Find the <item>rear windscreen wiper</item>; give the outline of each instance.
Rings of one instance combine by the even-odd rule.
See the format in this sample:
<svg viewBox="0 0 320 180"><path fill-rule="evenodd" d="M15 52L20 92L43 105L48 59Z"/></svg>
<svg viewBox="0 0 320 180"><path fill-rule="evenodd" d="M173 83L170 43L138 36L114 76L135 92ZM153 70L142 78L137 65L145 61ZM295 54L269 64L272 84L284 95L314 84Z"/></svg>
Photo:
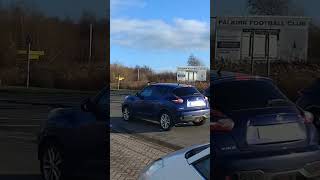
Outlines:
<svg viewBox="0 0 320 180"><path fill-rule="evenodd" d="M282 105L286 105L291 104L289 103L291 102L286 99L270 99L272 100L268 100L268 106L273 106Z"/></svg>

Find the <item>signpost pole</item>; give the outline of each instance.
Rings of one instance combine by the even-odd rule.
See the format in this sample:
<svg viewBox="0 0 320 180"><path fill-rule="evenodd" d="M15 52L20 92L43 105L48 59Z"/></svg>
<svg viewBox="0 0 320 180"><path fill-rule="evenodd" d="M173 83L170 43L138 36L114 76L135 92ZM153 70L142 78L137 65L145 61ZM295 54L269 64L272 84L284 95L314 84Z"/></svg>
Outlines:
<svg viewBox="0 0 320 180"><path fill-rule="evenodd" d="M29 35L27 38L28 49L27 50L27 85L26 83L27 88L29 88L30 76L30 58L31 44L31 38Z"/></svg>
<svg viewBox="0 0 320 180"><path fill-rule="evenodd" d="M90 64L92 56L92 40L93 30L93 26L94 25L90 24L90 35L89 39L90 37L89 42L89 64Z"/></svg>
<svg viewBox="0 0 320 180"><path fill-rule="evenodd" d="M266 49L267 47L267 53L266 51L267 55L267 76L270 77L270 62L269 53L270 49L269 51L270 37L268 33L267 36L267 43L266 43L267 45Z"/></svg>
<svg viewBox="0 0 320 180"><path fill-rule="evenodd" d="M254 32L252 32L250 36L251 44L251 48L250 46L251 52L251 75L253 75L254 63Z"/></svg>
<svg viewBox="0 0 320 180"><path fill-rule="evenodd" d="M30 55L31 43L28 44L27 60L27 88L29 88L30 74Z"/></svg>
<svg viewBox="0 0 320 180"><path fill-rule="evenodd" d="M120 88L120 73L118 76L118 91Z"/></svg>

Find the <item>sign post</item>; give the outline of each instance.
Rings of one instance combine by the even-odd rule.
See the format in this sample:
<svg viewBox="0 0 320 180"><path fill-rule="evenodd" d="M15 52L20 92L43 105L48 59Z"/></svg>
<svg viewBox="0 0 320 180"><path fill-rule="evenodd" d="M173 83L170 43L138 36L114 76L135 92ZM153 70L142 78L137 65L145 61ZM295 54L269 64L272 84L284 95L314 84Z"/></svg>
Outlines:
<svg viewBox="0 0 320 180"><path fill-rule="evenodd" d="M267 58L266 56L267 60L267 76L270 77L270 56L269 58L270 54L269 52L271 51L269 50L270 44L270 36L269 32L266 36L266 47L267 51L266 49L266 54Z"/></svg>
<svg viewBox="0 0 320 180"><path fill-rule="evenodd" d="M90 30L89 45L89 62L88 60L89 64L91 63L92 55L92 42L93 28L93 24L90 24Z"/></svg>
<svg viewBox="0 0 320 180"><path fill-rule="evenodd" d="M27 85L26 83L27 88L29 88L30 78L30 58L31 44L32 40L30 35L28 35L26 40L27 46L28 44L27 55Z"/></svg>
<svg viewBox="0 0 320 180"><path fill-rule="evenodd" d="M250 40L251 44L250 49L249 56L251 56L251 75L253 75L254 67L254 32L251 32L250 36Z"/></svg>
<svg viewBox="0 0 320 180"><path fill-rule="evenodd" d="M121 78L120 73L117 78L118 80L118 91L120 88L120 81L124 80L124 77L122 77Z"/></svg>

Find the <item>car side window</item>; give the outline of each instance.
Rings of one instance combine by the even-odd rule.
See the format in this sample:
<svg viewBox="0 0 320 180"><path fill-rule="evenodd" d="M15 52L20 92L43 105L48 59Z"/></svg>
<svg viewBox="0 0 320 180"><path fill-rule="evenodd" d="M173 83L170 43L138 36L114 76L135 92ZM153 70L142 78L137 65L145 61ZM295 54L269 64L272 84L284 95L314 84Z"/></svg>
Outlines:
<svg viewBox="0 0 320 180"><path fill-rule="evenodd" d="M210 175L210 156L207 156L203 158L198 161L194 162L193 165L198 172L206 179L209 179Z"/></svg>
<svg viewBox="0 0 320 180"><path fill-rule="evenodd" d="M150 97L152 93L152 88L151 87L147 87L139 94L143 97Z"/></svg>
<svg viewBox="0 0 320 180"><path fill-rule="evenodd" d="M152 89L152 96L158 97L159 95L161 97L165 95L166 94L168 89L165 87L158 86L154 86Z"/></svg>

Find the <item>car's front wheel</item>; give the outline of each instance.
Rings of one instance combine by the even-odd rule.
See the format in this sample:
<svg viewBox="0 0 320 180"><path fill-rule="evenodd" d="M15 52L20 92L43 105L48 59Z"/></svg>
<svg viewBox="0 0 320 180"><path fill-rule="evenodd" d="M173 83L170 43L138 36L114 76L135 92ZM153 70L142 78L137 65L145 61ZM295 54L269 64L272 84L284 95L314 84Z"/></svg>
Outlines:
<svg viewBox="0 0 320 180"><path fill-rule="evenodd" d="M43 179L46 180L62 180L64 176L63 169L63 157L61 149L56 145L54 144L47 144L42 150L40 162L40 167Z"/></svg>
<svg viewBox="0 0 320 180"><path fill-rule="evenodd" d="M203 118L195 120L194 119L193 124L196 126L201 126L202 125L207 121Z"/></svg>
<svg viewBox="0 0 320 180"><path fill-rule="evenodd" d="M122 111L123 119L123 120L128 121L132 119L131 113L129 107L125 106Z"/></svg>
<svg viewBox="0 0 320 180"><path fill-rule="evenodd" d="M164 111L165 112L162 112L160 116L160 121L159 119L161 128L162 129L166 131L170 130L173 125L172 117L171 116L168 112Z"/></svg>

